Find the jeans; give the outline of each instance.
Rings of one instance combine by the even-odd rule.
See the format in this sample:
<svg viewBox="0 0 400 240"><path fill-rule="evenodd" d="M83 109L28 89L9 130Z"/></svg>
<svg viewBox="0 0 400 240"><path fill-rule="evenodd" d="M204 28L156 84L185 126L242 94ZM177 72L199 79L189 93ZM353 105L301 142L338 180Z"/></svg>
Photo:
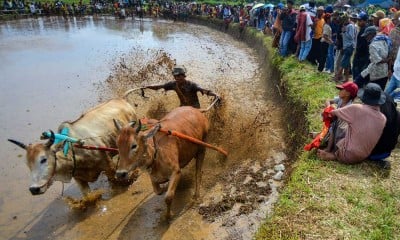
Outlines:
<svg viewBox="0 0 400 240"><path fill-rule="evenodd" d="M395 95L394 91L398 88L400 87L400 80L398 79L393 75L392 74L391 78L388 83L385 90L384 91L388 94L393 97L395 97Z"/></svg>
<svg viewBox="0 0 400 240"><path fill-rule="evenodd" d="M334 44L330 44L328 48L328 51L326 60L326 64L325 68L331 72L334 72L334 59L335 51Z"/></svg>
<svg viewBox="0 0 400 240"><path fill-rule="evenodd" d="M300 47L299 58L298 56L299 61L303 61L306 60L307 57L311 49L312 45L312 41L311 39L307 41L301 41Z"/></svg>
<svg viewBox="0 0 400 240"><path fill-rule="evenodd" d="M281 35L280 42L280 52L281 56L287 56L288 54L288 47L290 39L291 39L292 31L283 31Z"/></svg>

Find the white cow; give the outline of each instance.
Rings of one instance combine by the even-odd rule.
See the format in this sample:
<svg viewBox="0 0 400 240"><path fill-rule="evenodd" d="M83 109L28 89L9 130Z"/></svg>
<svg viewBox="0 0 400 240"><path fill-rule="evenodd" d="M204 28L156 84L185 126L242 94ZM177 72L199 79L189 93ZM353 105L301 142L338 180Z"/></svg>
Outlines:
<svg viewBox="0 0 400 240"><path fill-rule="evenodd" d="M47 143L37 143L26 145L18 141L9 139L12 142L26 150L26 156L27 164L31 172L32 183L29 189L32 195L44 194L53 181L70 182L73 177L76 181L83 195L86 195L90 190L88 183L96 181L101 172L105 172L109 180L114 180L115 170L115 163L112 162L112 158L118 152L108 152L96 150L89 150L75 147L71 143L66 152L64 141L54 145L55 136L53 132ZM120 98L110 100L95 107L89 110L76 120L72 122L63 122L59 127L58 131L60 132L64 129L68 129L68 136L77 139L83 140L85 145L94 146L105 146L111 148L116 148L116 144L115 140L118 134L118 130L114 126L113 119L117 118L127 124L131 121L136 119L136 113L132 106L124 99Z"/></svg>

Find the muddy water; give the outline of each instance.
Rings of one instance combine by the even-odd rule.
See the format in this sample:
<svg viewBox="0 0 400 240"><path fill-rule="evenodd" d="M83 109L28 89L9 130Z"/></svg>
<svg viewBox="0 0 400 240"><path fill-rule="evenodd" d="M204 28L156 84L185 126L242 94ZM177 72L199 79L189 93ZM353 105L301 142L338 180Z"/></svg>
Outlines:
<svg viewBox="0 0 400 240"><path fill-rule="evenodd" d="M8 239L208 239L222 238L238 239L247 238L253 234L258 223L271 209L278 183L272 185L273 165L284 161L283 131L281 124L282 115L278 103L273 97L274 87L268 84L269 71L259 68L254 50L224 34L199 26L189 24L147 19L142 22L129 20L119 21L109 18L86 18L80 19L40 18L32 20L20 20L0 24L0 63L2 93L0 97L0 134L5 142L0 145L3 160L0 164L0 229L0 237ZM104 190L103 198L93 207L89 207L85 211L70 209L61 194L63 185L56 182L44 195L31 196L28 190L30 173L24 163L24 151L6 142L6 138L14 138L27 143L36 141L42 131L56 128L61 121L75 119L86 109L104 100L121 95L127 89L148 84L154 84L172 80L170 74L171 66L176 62L188 68L188 77L204 87L219 93L223 98L222 106L207 113L211 122L210 143L225 148L231 154L226 159L212 150L207 151L203 172L202 198L195 202L191 200L194 185L192 164L186 167L173 204L175 216L169 224L162 219L164 209L163 196L153 195L147 174L143 173L133 185L126 189L111 189L103 177L91 187ZM146 90L146 99L135 93L128 99L137 109L138 115L158 118L179 104L174 93ZM64 194L76 198L80 196L75 184L64 184ZM207 107L211 99L201 95L201 107Z"/></svg>

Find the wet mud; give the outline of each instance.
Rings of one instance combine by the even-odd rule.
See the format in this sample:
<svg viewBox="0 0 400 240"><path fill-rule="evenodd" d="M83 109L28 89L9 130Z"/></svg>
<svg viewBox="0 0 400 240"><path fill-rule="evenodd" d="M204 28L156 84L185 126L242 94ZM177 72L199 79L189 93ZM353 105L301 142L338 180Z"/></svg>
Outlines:
<svg viewBox="0 0 400 240"><path fill-rule="evenodd" d="M194 188L194 162L185 167L172 205L173 217L169 222L162 218L165 208L164 197L153 194L148 174L142 171L136 181L128 187L111 186L103 176L91 187L102 192L102 196L86 203L80 200L75 187L66 188L63 196L56 197L40 212L33 212L37 217L28 222L18 233L13 235L13 239L250 239L263 219L271 213L284 177L285 165L288 160L285 153L284 129L285 125L283 110L270 79L272 75L269 69L263 68L253 49L225 34L200 26L183 23L161 23L155 24L150 21L138 26L148 30L157 39L156 43L143 44L140 36L130 49L120 54L114 59L108 76L102 81L97 81L92 84L91 94L95 93L98 97L97 103L121 95L129 89L173 80L171 72L174 63L185 65L188 70L187 78L196 82L204 88L213 90L223 98L221 104L206 113L211 125L207 143L221 147L228 151L229 155L225 157L213 150L207 149L204 165L200 199L192 199ZM180 105L176 93L144 89L144 98L140 91L130 94L128 100L136 109L138 117L149 117L159 119L171 110ZM212 102L212 98L200 96L201 105L204 109ZM21 171L28 171L21 167Z"/></svg>

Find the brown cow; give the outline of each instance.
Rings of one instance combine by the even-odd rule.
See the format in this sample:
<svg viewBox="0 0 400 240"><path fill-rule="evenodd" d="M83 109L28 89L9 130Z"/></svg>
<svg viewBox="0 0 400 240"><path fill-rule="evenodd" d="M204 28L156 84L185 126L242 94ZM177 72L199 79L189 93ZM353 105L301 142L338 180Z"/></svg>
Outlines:
<svg viewBox="0 0 400 240"><path fill-rule="evenodd" d="M152 128L142 131L142 125L140 121L137 128L129 124L122 128L120 122L115 120L115 126L119 131L119 135L116 142L119 150L119 154L120 159L116 173L116 177L122 179L126 178L129 172L137 168L147 169L149 171L154 191L158 195L162 194L166 189L161 188L160 184L165 183L169 181L165 201L167 205L166 218L169 219L171 215L171 204L174 197L176 188L181 176L181 169L187 165L194 158L196 158L196 182L194 198L198 198L201 179L201 169L205 153L205 147L191 142L159 131L160 128L176 131L191 137L205 141L209 127L208 119L198 109L187 106L174 109L159 121L155 120L149 120L149 123L154 123Z"/></svg>
<svg viewBox="0 0 400 240"><path fill-rule="evenodd" d="M8 139L27 151L26 157L28 166L31 172L32 183L29 189L33 195L44 194L53 181L70 182L73 177L76 181L83 195L86 195L90 190L88 183L96 181L101 172L106 172L110 181L110 177L114 178L115 172L116 164L112 162L112 156L118 154L116 153L83 149L71 146L65 157L63 142L54 145L54 133L47 143L37 143L26 145L18 141ZM85 145L94 146L106 146L111 148L116 147L115 139L117 135L117 131L114 126L113 119L118 118L123 122L127 124L131 119L136 119L135 111L131 105L123 99L114 99L97 106L89 110L76 120L72 122L64 122L59 127L59 132L64 128L68 128L70 137L83 140Z"/></svg>

